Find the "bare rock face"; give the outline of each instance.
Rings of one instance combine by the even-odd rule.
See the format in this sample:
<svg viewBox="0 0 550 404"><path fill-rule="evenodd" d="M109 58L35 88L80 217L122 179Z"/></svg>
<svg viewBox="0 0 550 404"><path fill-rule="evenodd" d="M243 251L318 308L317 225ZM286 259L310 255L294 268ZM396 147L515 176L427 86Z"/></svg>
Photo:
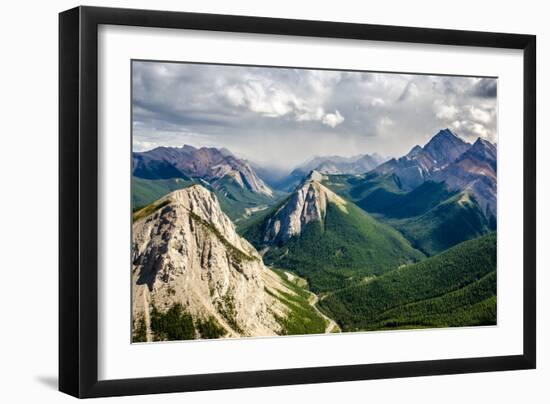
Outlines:
<svg viewBox="0 0 550 404"><path fill-rule="evenodd" d="M314 170L310 174L306 180L275 213L269 220L266 226L264 238L264 243L285 242L293 236L299 235L308 223L316 221L322 221L325 217L328 201L333 203L346 212L346 202L340 197L320 183L323 178L322 174Z"/></svg>
<svg viewBox="0 0 550 404"><path fill-rule="evenodd" d="M213 317L230 336L276 335L281 329L274 316L285 316L286 307L264 291L267 286L280 289L285 287L277 283L277 277L266 268L254 247L236 233L234 225L222 211L215 196L201 185L194 186L173 192L154 203L153 212L133 223L133 318L145 318L150 341L149 313L153 305L161 312L178 302L195 318L207 319Z"/></svg>

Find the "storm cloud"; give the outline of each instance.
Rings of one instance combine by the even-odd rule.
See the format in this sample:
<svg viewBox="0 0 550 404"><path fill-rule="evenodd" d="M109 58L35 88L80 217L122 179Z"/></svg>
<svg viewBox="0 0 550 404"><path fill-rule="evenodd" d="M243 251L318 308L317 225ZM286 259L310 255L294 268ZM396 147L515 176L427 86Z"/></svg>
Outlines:
<svg viewBox="0 0 550 404"><path fill-rule="evenodd" d="M133 61L133 147L136 152L160 146L180 146L184 145L225 147L238 155L259 163L281 167L292 167L316 155L335 154L346 156L377 152L386 156L400 156L417 144L424 145L439 129L448 127L469 142L479 137L497 142L496 79L464 77L298 69Z"/></svg>

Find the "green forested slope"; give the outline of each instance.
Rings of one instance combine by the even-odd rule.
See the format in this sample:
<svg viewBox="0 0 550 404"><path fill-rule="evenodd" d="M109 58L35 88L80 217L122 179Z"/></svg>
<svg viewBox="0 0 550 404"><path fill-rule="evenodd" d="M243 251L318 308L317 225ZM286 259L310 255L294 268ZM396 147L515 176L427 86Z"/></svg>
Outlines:
<svg viewBox="0 0 550 404"><path fill-rule="evenodd" d="M286 335L317 334L324 333L327 325L326 321L311 304L312 294L306 289L307 285L302 284L306 282L296 276L291 282L282 270L275 269L271 269L278 275L285 286L290 289L293 293L285 293L275 289L265 288L266 292L276 298L288 308L288 315L284 317L275 316L281 327L281 334Z"/></svg>
<svg viewBox="0 0 550 404"><path fill-rule="evenodd" d="M337 321L344 331L385 329L392 328L406 328L487 325L496 323L496 233L490 234L464 242L440 254L417 263L401 267L360 285L349 287L329 295L320 301L320 306L326 313Z"/></svg>
<svg viewBox="0 0 550 404"><path fill-rule="evenodd" d="M212 184L212 190L216 195L223 211L235 222L237 222L246 218L246 208L267 207L274 204L278 195L272 198L264 194L256 193L242 187L233 179L228 177L225 177Z"/></svg>
<svg viewBox="0 0 550 404"><path fill-rule="evenodd" d="M399 179L393 174L381 175L374 173L369 173L362 176L330 176L323 183L340 195L353 201L362 209L373 214L380 220L399 230L411 243L414 247L429 255L433 255L443 251L459 243L485 234L495 229L495 225L487 218L474 198L466 192L459 193L448 189L444 183L439 182L427 181L410 192L404 192L400 187Z"/></svg>
<svg viewBox="0 0 550 404"><path fill-rule="evenodd" d="M273 245L264 256L264 262L282 268L293 270L308 280L312 291L317 292L338 289L357 282L364 276L379 275L400 265L417 261L423 258L423 254L411 247L410 243L396 230L378 221L351 203L346 204L346 213L337 206L329 202L324 220L309 223L299 236L293 237L283 245ZM244 233L261 238L261 232L257 228ZM257 245L261 245L261 240L250 240Z"/></svg>
<svg viewBox="0 0 550 404"><path fill-rule="evenodd" d="M175 190L185 188L194 183L192 180L180 178L160 179L147 179L134 176L132 178L132 198L133 210L135 211L145 206L150 204L165 195Z"/></svg>
<svg viewBox="0 0 550 404"><path fill-rule="evenodd" d="M391 192L385 189L380 188L372 192L357 202L359 206L372 213L380 213L389 218L406 218L421 215L457 193L449 191L444 184L430 181L429 180L408 193L400 192Z"/></svg>
<svg viewBox="0 0 550 404"><path fill-rule="evenodd" d="M393 194L403 193L399 179L396 175L392 174L382 175L373 172L361 175L351 175L347 174L337 175L326 175L322 183L331 190L347 199L357 202L367 197L374 192L388 193Z"/></svg>
<svg viewBox="0 0 550 404"><path fill-rule="evenodd" d="M404 234L407 239L417 248L429 255L433 255L443 251L461 242L478 237L492 230L490 223L475 200L468 193L464 192L455 195L445 200L423 214L404 219L387 220L387 223L392 225Z"/></svg>

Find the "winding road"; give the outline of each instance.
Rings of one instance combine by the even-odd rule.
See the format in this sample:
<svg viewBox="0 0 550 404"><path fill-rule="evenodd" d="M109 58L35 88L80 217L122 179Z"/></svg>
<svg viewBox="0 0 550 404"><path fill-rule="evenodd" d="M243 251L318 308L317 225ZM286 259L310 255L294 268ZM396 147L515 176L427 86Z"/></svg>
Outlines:
<svg viewBox="0 0 550 404"><path fill-rule="evenodd" d="M328 322L327 326L325 330L325 333L341 332L340 328L336 322L334 320L322 313L316 305L319 301L319 297L315 294L312 292L308 291L312 296L312 297L309 302L309 303L320 316L324 318Z"/></svg>
<svg viewBox="0 0 550 404"><path fill-rule="evenodd" d="M317 306L316 306L319 300L319 296L303 287L303 289L311 295L310 299L308 299L308 302L319 315L327 321L327 326L325 330L325 333L341 332L341 330L337 323L332 319L321 312ZM287 271L283 271L289 282L294 282L297 276Z"/></svg>

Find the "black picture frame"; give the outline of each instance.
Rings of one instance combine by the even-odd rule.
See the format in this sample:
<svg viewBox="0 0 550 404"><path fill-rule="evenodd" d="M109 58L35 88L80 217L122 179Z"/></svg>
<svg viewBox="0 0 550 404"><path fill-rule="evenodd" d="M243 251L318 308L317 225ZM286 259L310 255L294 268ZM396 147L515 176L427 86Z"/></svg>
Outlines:
<svg viewBox="0 0 550 404"><path fill-rule="evenodd" d="M86 7L78 7L59 14L59 287L59 390L80 398L283 385L495 371L536 368L536 77L536 37L532 35L481 32L270 18L142 10ZM523 137L524 145L523 168L524 189L523 280L523 351L521 355L322 367L211 374L204 374L98 381L98 137L98 28L101 24L316 37L447 45L518 49L523 51L524 68L523 109Z"/></svg>

